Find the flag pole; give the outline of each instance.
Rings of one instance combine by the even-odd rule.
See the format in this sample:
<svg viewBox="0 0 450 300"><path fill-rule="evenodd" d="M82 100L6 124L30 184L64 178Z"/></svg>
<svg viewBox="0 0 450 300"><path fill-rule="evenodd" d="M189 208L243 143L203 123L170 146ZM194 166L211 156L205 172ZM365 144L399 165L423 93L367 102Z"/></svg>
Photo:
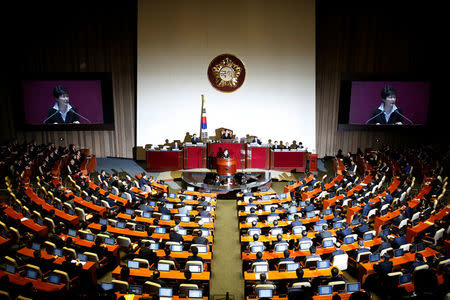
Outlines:
<svg viewBox="0 0 450 300"><path fill-rule="evenodd" d="M202 107L201 122L200 133L200 137L203 142L207 142L206 141L208 137L207 126L206 111L204 95L203 94L201 95L202 99Z"/></svg>

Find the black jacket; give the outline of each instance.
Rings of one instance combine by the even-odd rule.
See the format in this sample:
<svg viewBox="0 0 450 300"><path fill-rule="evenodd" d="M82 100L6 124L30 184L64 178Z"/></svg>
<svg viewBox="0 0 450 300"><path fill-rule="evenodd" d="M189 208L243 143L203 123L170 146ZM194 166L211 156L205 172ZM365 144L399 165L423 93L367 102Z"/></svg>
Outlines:
<svg viewBox="0 0 450 300"><path fill-rule="evenodd" d="M48 111L47 118L49 119L46 119L45 124L51 124L55 123L62 124L67 123L65 124L76 122L74 121L79 121L79 116L73 111L77 112L76 108L72 106L71 110L68 111L66 116L66 120L64 121L61 115L54 107L50 107Z"/></svg>
<svg viewBox="0 0 450 300"><path fill-rule="evenodd" d="M376 124L378 123L382 125L390 124L394 124L398 122L400 122L405 123L405 122L400 114L402 114L402 110L401 109L397 107L397 110L393 111L390 116L388 120L388 122L386 122L385 115L381 109L377 108L375 109L372 114L370 119L369 120L368 124Z"/></svg>

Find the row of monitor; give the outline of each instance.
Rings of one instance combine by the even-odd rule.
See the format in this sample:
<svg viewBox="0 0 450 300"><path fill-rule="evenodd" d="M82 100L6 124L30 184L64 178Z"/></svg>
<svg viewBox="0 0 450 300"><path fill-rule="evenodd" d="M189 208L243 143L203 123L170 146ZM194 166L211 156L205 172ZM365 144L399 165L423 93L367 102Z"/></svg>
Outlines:
<svg viewBox="0 0 450 300"><path fill-rule="evenodd" d="M200 289L189 289L188 292L188 298L196 299L200 299L203 298L203 291ZM171 288L159 288L159 297L168 298L174 297L173 296L173 289ZM128 293L131 294L138 295L142 295L143 293L143 286L139 285L130 285L129 288ZM114 289L114 287L112 283L108 283L104 282L100 284L102 285L101 286L104 291L110 291Z"/></svg>

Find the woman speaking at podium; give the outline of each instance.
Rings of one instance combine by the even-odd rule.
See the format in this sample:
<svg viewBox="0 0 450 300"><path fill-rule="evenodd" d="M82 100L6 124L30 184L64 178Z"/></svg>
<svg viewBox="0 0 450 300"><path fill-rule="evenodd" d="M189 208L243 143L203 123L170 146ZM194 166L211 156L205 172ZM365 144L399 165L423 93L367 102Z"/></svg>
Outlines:
<svg viewBox="0 0 450 300"><path fill-rule="evenodd" d="M231 158L229 153L227 149L224 149L223 154L222 152L221 158L228 158L226 159Z"/></svg>

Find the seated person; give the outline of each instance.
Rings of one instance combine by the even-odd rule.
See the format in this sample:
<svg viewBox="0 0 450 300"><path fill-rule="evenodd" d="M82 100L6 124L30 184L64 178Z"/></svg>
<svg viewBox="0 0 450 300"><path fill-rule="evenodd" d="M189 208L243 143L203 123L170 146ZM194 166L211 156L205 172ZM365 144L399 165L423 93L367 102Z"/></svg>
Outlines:
<svg viewBox="0 0 450 300"><path fill-rule="evenodd" d="M370 228L369 227L365 221L362 221L360 225L354 228L354 232L357 233L360 238L362 238L365 232L369 231Z"/></svg>
<svg viewBox="0 0 450 300"><path fill-rule="evenodd" d="M124 281L129 283L130 284L136 284L136 283L132 276L130 276L130 270L127 265L125 265L121 267L121 269L120 273L117 277L118 280Z"/></svg>
<svg viewBox="0 0 450 300"><path fill-rule="evenodd" d="M283 258L280 258L277 263L278 265L281 262L294 262L294 258L290 257L291 253L289 250L285 250L283 253Z"/></svg>
<svg viewBox="0 0 450 300"><path fill-rule="evenodd" d="M259 251L256 254L256 259L252 262L267 262L267 259L262 259L263 253Z"/></svg>
<svg viewBox="0 0 450 300"><path fill-rule="evenodd" d="M330 256L329 260L332 261L334 257L334 256L342 254L343 254L347 253L345 251L340 249L341 245L338 241L335 245L336 250L331 253Z"/></svg>
<svg viewBox="0 0 450 300"><path fill-rule="evenodd" d="M198 248L194 246L191 249L192 255L187 258L187 261L199 261L203 262L203 258L199 256L198 255Z"/></svg>
<svg viewBox="0 0 450 300"><path fill-rule="evenodd" d="M160 285L162 286L160 287L167 287L167 286L166 282L161 279L160 278L160 272L157 270L156 269L153 273L153 274L149 279L149 281L156 283Z"/></svg>
<svg viewBox="0 0 450 300"><path fill-rule="evenodd" d="M181 150L182 148L178 143L177 141L174 141L174 145L170 148L173 150Z"/></svg>
<svg viewBox="0 0 450 300"><path fill-rule="evenodd" d="M102 239L98 237L95 238L94 245L91 247L90 251L95 253L98 255L99 261L108 255L108 251L107 247L103 246L102 245Z"/></svg>
<svg viewBox="0 0 450 300"><path fill-rule="evenodd" d="M227 159L232 157L230 155L230 153L229 155L228 149L224 149L223 154L222 152L221 158L227 158Z"/></svg>
<svg viewBox="0 0 450 300"><path fill-rule="evenodd" d="M335 267L332 267L331 272L331 279L330 277L327 281L327 285L329 282L338 281L344 281L343 275L339 274L339 269Z"/></svg>
<svg viewBox="0 0 450 300"><path fill-rule="evenodd" d="M222 134L221 139L232 139L232 136L230 130L226 129L224 133Z"/></svg>
<svg viewBox="0 0 450 300"><path fill-rule="evenodd" d="M155 252L151 249L150 248L150 242L148 241L144 242L141 247L137 256L138 258L145 259L149 262L150 265L154 264L157 260L157 256Z"/></svg>
<svg viewBox="0 0 450 300"><path fill-rule="evenodd" d="M72 279L76 277L80 276L83 269L83 265L81 263L77 262L72 262L74 258L69 254L68 254L64 256L64 260L61 264L62 268L61 269L66 272L67 272L70 278Z"/></svg>
<svg viewBox="0 0 450 300"><path fill-rule="evenodd" d="M256 143L257 144L261 145L262 144L260 139L255 136L252 140L251 143L254 144Z"/></svg>
<svg viewBox="0 0 450 300"><path fill-rule="evenodd" d="M414 262L411 265L407 270L406 273L410 273L411 274L413 273L415 268L422 265L426 264L426 263L422 254L420 253L415 253L415 258Z"/></svg>
<svg viewBox="0 0 450 300"><path fill-rule="evenodd" d="M180 265L176 259L171 256L171 251L170 247L166 246L164 249L165 256L161 257L160 260L164 260L173 261L175 265L175 268L179 270L180 269Z"/></svg>
<svg viewBox="0 0 450 300"><path fill-rule="evenodd" d="M303 222L301 221L299 221L299 216L296 214L294 214L294 221L290 224L291 228L292 228L296 226L302 226L303 224Z"/></svg>
<svg viewBox="0 0 450 300"><path fill-rule="evenodd" d="M387 274L392 272L393 268L393 262L389 260L390 258L388 254L385 254L383 257L383 261L379 263L378 264L380 268L380 273L384 275L388 275Z"/></svg>
<svg viewBox="0 0 450 300"><path fill-rule="evenodd" d="M207 245L208 243L208 239L202 236L202 231L200 230L197 231L196 232L196 236L193 238L192 243L193 244L202 244Z"/></svg>
<svg viewBox="0 0 450 300"><path fill-rule="evenodd" d="M178 228L174 227L171 231L169 235L170 241L172 241L182 243L184 241L183 236L178 233Z"/></svg>
<svg viewBox="0 0 450 300"><path fill-rule="evenodd" d="M273 146L272 147L273 150L277 149L281 149L281 147L279 146L277 141L275 141Z"/></svg>
<svg viewBox="0 0 450 300"><path fill-rule="evenodd" d="M194 133L191 139L191 143L195 145L196 144L200 142L200 141L196 134Z"/></svg>

